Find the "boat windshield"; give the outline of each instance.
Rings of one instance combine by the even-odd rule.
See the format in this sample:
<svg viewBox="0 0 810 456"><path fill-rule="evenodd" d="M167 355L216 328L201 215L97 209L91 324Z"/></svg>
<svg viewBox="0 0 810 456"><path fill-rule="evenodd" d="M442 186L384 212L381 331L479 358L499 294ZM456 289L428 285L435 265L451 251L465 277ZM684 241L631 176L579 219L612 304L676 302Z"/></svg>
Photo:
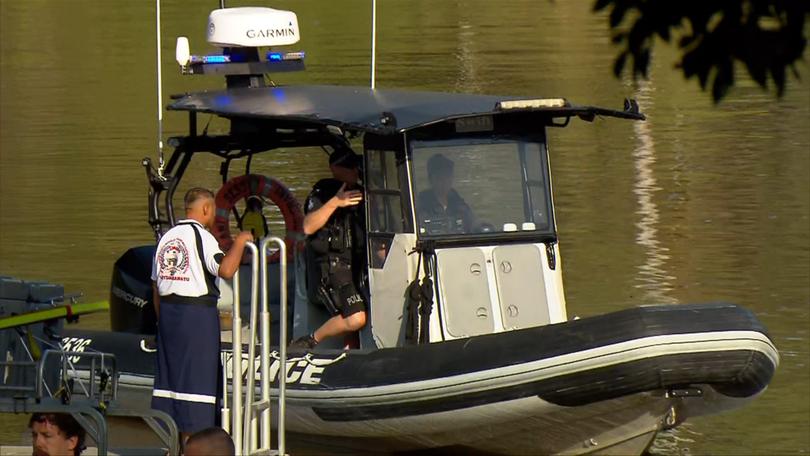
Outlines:
<svg viewBox="0 0 810 456"><path fill-rule="evenodd" d="M418 233L422 237L437 237L487 233L499 233L523 231L543 233L553 232L549 179L544 143L515 140L488 139L484 140L467 138L442 141L412 141L414 197Z"/></svg>

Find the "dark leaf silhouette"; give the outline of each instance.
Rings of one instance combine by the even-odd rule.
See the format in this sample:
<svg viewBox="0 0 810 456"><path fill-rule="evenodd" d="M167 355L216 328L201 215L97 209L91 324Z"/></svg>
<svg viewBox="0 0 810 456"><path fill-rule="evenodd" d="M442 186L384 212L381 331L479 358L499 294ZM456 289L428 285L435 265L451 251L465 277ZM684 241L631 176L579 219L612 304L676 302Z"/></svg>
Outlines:
<svg viewBox="0 0 810 456"><path fill-rule="evenodd" d="M696 76L702 90L710 89L715 102L721 101L735 84L735 69L744 68L755 82L765 90L773 90L777 97L782 97L788 82L788 73L797 80L800 76L795 64L801 58L807 43L805 24L810 13L810 0L709 0L695 1L649 0L595 0L593 11L607 11L614 44L620 48L612 70L618 78L630 66L633 78L646 77L656 38L674 44L680 49L680 60L674 63L688 80Z"/></svg>

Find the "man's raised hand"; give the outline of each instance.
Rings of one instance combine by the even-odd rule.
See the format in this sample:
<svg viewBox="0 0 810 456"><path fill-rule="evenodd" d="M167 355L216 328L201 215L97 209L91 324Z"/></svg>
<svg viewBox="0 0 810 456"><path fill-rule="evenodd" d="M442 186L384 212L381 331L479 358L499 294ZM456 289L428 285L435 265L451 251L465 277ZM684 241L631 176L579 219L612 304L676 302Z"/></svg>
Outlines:
<svg viewBox="0 0 810 456"><path fill-rule="evenodd" d="M338 207L345 207L358 205L362 200L363 196L361 191L357 190L352 190L346 191L346 183L343 183L335 196Z"/></svg>

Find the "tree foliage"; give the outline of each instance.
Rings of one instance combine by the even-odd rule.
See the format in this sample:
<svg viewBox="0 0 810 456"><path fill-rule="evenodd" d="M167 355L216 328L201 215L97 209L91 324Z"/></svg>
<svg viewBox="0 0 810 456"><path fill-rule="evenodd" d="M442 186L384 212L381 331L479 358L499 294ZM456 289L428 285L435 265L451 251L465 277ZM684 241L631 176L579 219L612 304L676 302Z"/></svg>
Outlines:
<svg viewBox="0 0 810 456"><path fill-rule="evenodd" d="M779 98L783 95L789 69L796 79L800 77L794 63L801 58L806 46L805 22L810 10L810 0L595 0L594 11L609 10L609 24L613 33L612 40L621 48L614 64L614 73L618 78L623 73L629 60L634 78L647 77L653 47L657 37L666 42L675 41L680 51L680 60L675 64L688 79L696 76L703 90L710 86L713 100L718 103L734 84L735 62L741 63L756 82L765 90L773 90ZM773 81L773 87L769 87L769 80Z"/></svg>

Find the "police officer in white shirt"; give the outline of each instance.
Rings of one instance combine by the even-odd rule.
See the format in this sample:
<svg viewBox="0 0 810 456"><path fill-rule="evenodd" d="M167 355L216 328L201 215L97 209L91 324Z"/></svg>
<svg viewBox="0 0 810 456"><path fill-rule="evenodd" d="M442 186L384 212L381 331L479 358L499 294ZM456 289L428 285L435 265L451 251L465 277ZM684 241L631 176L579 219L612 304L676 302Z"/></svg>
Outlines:
<svg viewBox="0 0 810 456"><path fill-rule="evenodd" d="M240 232L227 254L222 254L217 241L209 231L215 219L214 193L204 188L191 188L184 197L186 218L164 234L158 244L152 270L153 300L158 317L157 362L152 402L152 407L166 412L175 419L184 441L190 434L215 425L220 367L220 330L216 304L220 293L216 284L216 275L229 280L238 270L245 244L253 239L250 232Z"/></svg>

